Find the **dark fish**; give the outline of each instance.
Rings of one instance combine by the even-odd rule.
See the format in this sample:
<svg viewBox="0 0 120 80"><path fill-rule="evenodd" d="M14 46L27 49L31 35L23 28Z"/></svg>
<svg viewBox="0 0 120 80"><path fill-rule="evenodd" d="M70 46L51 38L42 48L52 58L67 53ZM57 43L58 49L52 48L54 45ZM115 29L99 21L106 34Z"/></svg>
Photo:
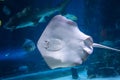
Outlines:
<svg viewBox="0 0 120 80"><path fill-rule="evenodd" d="M55 13L58 12L62 12L65 8L70 0L63 0L62 4L58 7L50 9L44 10L45 11L40 11L38 8L34 9L33 9L29 7L25 8L23 11L19 12L14 16L10 18L8 22L4 25L4 28L12 31L16 29L28 27L32 26L36 26L38 23L45 22L45 18L48 17L49 17Z"/></svg>
<svg viewBox="0 0 120 80"><path fill-rule="evenodd" d="M35 50L36 47L33 41L29 39L26 39L22 47L23 47L23 48L26 52L30 52Z"/></svg>

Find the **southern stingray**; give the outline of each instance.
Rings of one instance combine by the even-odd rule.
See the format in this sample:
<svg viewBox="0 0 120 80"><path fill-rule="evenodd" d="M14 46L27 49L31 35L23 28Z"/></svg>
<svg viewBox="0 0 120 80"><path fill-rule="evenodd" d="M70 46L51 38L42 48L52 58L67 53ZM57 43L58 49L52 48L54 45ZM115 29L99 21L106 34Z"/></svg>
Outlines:
<svg viewBox="0 0 120 80"><path fill-rule="evenodd" d="M80 31L77 25L77 23L71 20L66 18L66 17L59 15L57 15L52 19L44 31L38 41L37 46L41 54L50 68L55 69L53 68L65 67L69 67L77 65L82 64L83 61L87 59L88 55L90 55L93 51L93 47L103 48L112 50L120 52L120 50L108 47L100 44L95 43L94 44L91 36L87 35Z"/></svg>

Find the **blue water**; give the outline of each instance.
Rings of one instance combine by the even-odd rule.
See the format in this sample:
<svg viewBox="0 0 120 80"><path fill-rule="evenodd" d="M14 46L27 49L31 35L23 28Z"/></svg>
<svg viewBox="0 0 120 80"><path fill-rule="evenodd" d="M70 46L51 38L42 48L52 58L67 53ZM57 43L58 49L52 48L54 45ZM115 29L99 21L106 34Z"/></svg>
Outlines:
<svg viewBox="0 0 120 80"><path fill-rule="evenodd" d="M30 7L34 10L34 9L39 8L40 11L49 10L47 9L55 8L60 5L63 0L26 0L28 1L22 0L6 0L2 1L0 0L0 20L2 21L2 25L0 27L0 79L13 78L13 80L16 80L16 76L20 76L22 78L24 77L20 75L25 75L29 77L39 75L43 75L45 70L45 72L48 71L48 76L50 71L56 72L55 71L50 69L46 63L38 50L37 46L37 42L42 33L53 16L60 14L64 15L68 13L73 15L77 17L78 20L74 21L78 24L79 29L83 32L93 37L94 42L106 44L104 45L110 45L113 47L120 49L120 14L120 9L119 11L120 5L120 1L116 0L70 0L69 3L63 12L60 13L58 12L46 18L46 21L38 24L36 26L30 27L26 27L18 29L11 31L4 28L4 24L5 26L9 20L19 12L20 12L25 8ZM89 79L101 77L105 78L109 77L113 77L113 78L120 75L120 56L117 52L105 50L95 49L92 55L90 55L86 61L81 65L79 66L84 66L84 68L88 70L87 71L85 77L89 78ZM36 47L34 51L28 52L24 50L23 46L22 46L25 40L25 39L29 39L33 41ZM40 79L41 80L49 80L54 78L58 78L59 80L59 77L53 77L53 75L52 76L52 78L48 78ZM62 72L65 69L60 69L57 73ZM67 75L64 76L71 76L70 72L68 71ZM108 43L103 43L106 41L110 42L110 44ZM112 71L108 73L106 71ZM51 74L56 74L55 72ZM48 77L46 76L44 75L44 77ZM18 22L16 21L17 22L13 24L15 24Z"/></svg>

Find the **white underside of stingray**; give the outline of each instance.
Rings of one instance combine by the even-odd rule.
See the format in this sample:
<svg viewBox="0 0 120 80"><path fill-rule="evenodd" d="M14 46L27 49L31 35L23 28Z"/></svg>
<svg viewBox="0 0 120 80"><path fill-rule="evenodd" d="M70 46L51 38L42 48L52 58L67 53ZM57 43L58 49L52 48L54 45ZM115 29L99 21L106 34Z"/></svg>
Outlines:
<svg viewBox="0 0 120 80"><path fill-rule="evenodd" d="M117 51L120 51L116 49L108 47L95 43L93 43L93 41L91 37L87 35L80 31L77 25L74 21L71 20L66 18L66 17L59 15L58 15L54 17L50 22L42 34L39 40L38 41L37 46L39 50L49 67L53 69L55 68L64 67L69 67L77 65L82 64L82 63L87 57L87 56L93 52L93 47L96 47L109 49Z"/></svg>

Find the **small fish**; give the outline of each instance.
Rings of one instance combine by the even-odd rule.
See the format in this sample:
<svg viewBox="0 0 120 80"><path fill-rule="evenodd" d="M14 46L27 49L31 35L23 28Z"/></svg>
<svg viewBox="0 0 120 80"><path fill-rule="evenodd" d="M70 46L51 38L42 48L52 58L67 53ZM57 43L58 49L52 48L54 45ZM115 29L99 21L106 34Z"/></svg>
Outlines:
<svg viewBox="0 0 120 80"><path fill-rule="evenodd" d="M26 39L22 47L23 47L23 49L27 52L31 52L35 50L36 48L35 44L32 40L28 39Z"/></svg>

